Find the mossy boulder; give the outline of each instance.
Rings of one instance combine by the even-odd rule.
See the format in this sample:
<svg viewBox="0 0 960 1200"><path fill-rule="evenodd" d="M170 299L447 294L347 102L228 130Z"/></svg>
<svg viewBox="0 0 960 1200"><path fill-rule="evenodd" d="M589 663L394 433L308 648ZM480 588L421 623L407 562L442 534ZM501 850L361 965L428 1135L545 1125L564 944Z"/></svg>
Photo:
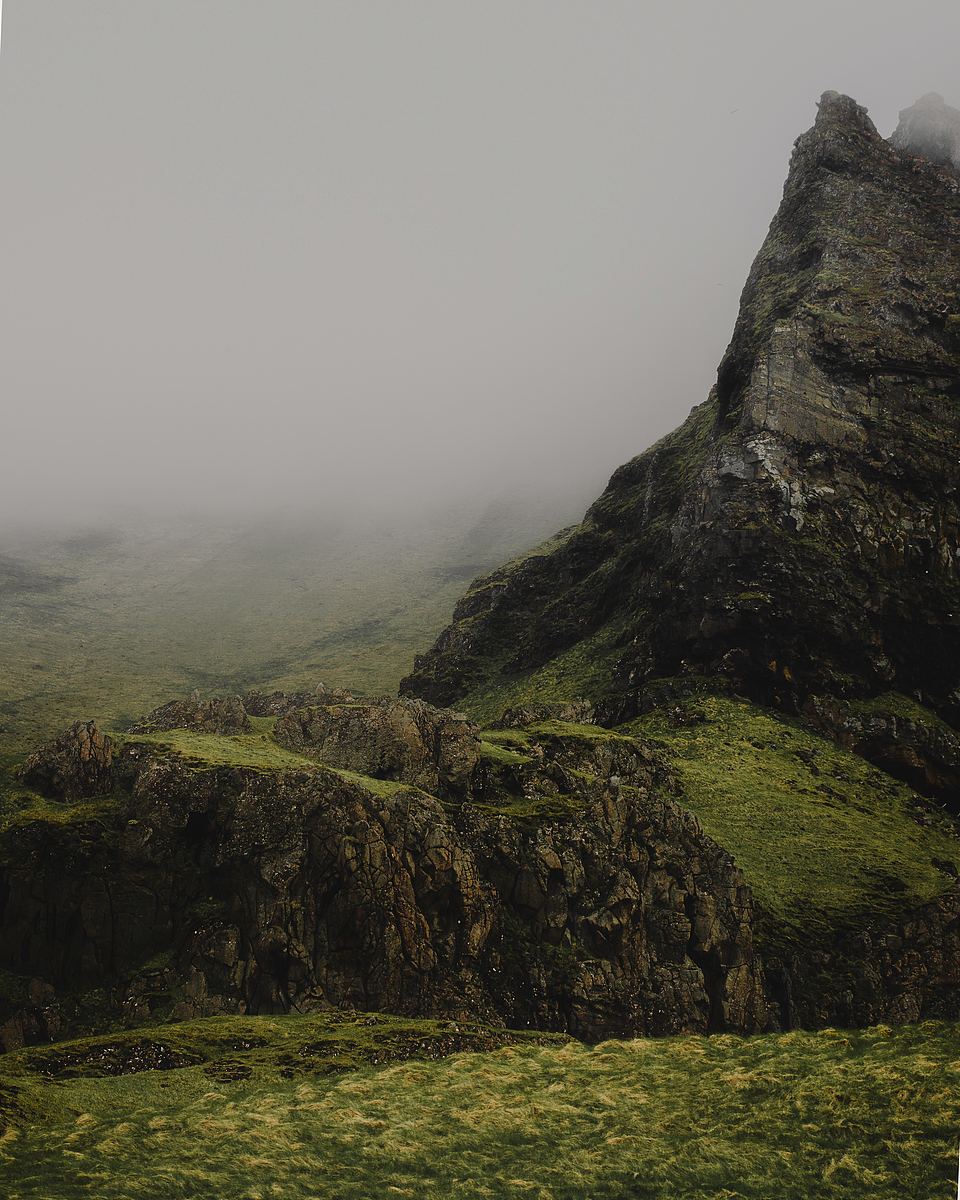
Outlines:
<svg viewBox="0 0 960 1200"><path fill-rule="evenodd" d="M286 713L278 719L273 733L278 743L298 753L314 756L327 765L347 769L370 777L406 783L433 794L467 795L480 757L479 732L464 716L417 701L396 699L365 703L313 705Z"/></svg>

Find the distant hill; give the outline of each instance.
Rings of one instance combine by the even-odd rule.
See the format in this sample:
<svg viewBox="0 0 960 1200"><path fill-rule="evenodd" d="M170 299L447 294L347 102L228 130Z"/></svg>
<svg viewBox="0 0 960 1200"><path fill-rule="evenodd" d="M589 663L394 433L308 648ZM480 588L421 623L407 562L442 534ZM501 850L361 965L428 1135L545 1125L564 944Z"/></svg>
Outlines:
<svg viewBox="0 0 960 1200"><path fill-rule="evenodd" d="M0 747L9 762L79 715L119 724L191 688L238 691L251 686L313 687L318 681L371 693L394 691L417 649L437 633L467 581L542 538L571 514L565 501L554 498L504 500L480 508L467 503L413 516L354 517L346 500L340 511L230 524L201 520L103 529L67 537L0 534Z"/></svg>

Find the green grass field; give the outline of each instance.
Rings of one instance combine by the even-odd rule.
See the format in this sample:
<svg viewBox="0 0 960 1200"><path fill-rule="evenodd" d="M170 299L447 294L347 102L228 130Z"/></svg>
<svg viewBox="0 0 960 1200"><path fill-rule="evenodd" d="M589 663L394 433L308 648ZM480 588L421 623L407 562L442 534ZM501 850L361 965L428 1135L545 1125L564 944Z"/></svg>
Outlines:
<svg viewBox="0 0 960 1200"><path fill-rule="evenodd" d="M850 752L788 720L736 697L707 695L679 704L694 722L678 723L669 710L657 710L621 729L651 740L664 749L683 783L683 803L697 815L706 832L730 851L765 909L786 924L813 928L818 918L836 924L927 900L952 886L955 877L936 863L960 865L960 839L956 823L921 803L910 789Z"/></svg>
<svg viewBox="0 0 960 1200"><path fill-rule="evenodd" d="M179 1027L166 1041L195 1064L111 1077L112 1059L100 1043L89 1043L78 1067L63 1047L0 1058L6 1088L19 1087L18 1103L37 1106L31 1126L9 1130L0 1144L0 1179L10 1200L170 1198L361 1200L383 1197L534 1197L541 1200L632 1197L662 1200L948 1200L954 1195L960 1107L960 1029L946 1024L744 1037L722 1036L609 1042L593 1047L556 1040L445 1056L442 1024L424 1022L420 1046L428 1058L372 1066L377 1035L386 1059L417 1034L416 1024L380 1016L325 1030L323 1017L213 1019ZM38 1071L52 1080L38 1088Z"/></svg>
<svg viewBox="0 0 960 1200"><path fill-rule="evenodd" d="M463 505L409 523L315 516L238 527L201 524L119 530L61 538L0 535L0 764L11 761L78 718L96 718L106 725L122 724L196 687L209 694L253 687L312 688L319 681L369 694L394 693L417 653L426 649L449 618L455 603L473 578L549 535L571 514L560 504L540 506L516 503L479 513Z"/></svg>

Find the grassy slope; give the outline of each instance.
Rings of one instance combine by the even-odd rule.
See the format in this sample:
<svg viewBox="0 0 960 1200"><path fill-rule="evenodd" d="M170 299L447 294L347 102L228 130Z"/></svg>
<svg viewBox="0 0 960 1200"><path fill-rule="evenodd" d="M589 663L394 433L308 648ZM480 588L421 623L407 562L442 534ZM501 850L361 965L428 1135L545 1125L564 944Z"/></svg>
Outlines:
<svg viewBox="0 0 960 1200"><path fill-rule="evenodd" d="M512 677L495 677L485 685L477 688L455 706L481 723L496 720L507 708L545 701L566 702L584 698L594 698L602 692L610 670L622 651L617 646L618 628L606 627L557 655L536 670Z"/></svg>
<svg viewBox="0 0 960 1200"><path fill-rule="evenodd" d="M265 1200L273 1196L349 1200L386 1196L453 1198L532 1196L542 1200L643 1197L653 1200L894 1200L940 1200L952 1194L960 1113L960 1029L939 1024L850 1032L796 1033L745 1038L725 1036L610 1042L593 1047L555 1041L438 1058L451 1026L425 1021L421 1038L414 1023L379 1016L371 1027L362 1018L324 1029L324 1017L216 1019L171 1029L169 1043L201 1058L195 1067L114 1077L65 1078L36 1096L33 1071L57 1072L34 1052L0 1059L21 1106L41 1105L44 1119L3 1139L0 1173L10 1200L99 1196L100 1200L208 1196ZM410 1041L430 1058L336 1073L336 1068L404 1055ZM102 1039L84 1069L113 1069Z"/></svg>
<svg viewBox="0 0 960 1200"><path fill-rule="evenodd" d="M372 1043L354 1030L297 1027L313 1018L247 1019L266 1034L266 1046L241 1049L248 1036L225 1019L225 1048L191 1025L162 1033L203 1060L182 1070L41 1083L16 1055L0 1061L0 1104L6 1074L33 1126L4 1143L0 1177L12 1197L260 1196L363 1197L374 1195L720 1198L929 1196L948 1195L960 1107L960 1030L948 1026L755 1038L683 1039L596 1047L525 1045L491 1053L328 1074L397 1055L378 1041L426 1040L426 1055L440 1028L379 1017ZM342 684L387 689L439 626L464 579L442 580L430 564L449 555L450 543L416 552L382 545L338 574L324 556L324 594L311 597L305 573L284 576L285 550L259 583L251 583L245 551L199 559L169 584L170 552L151 576L151 547L125 558L126 583L113 567L49 589L20 594L14 625L0 626L0 660L10 665L0 684L8 748L47 734L86 706L118 721L190 686ZM795 725L728 697L696 699L708 722L682 726L654 713L628 729L660 742L677 766L688 802L708 831L732 851L766 908L788 921L800 911L843 917L931 895L952 882L931 860L960 861L957 841L946 825L918 823L910 791ZM475 714L493 716L507 703L582 695L607 650L602 635L529 676L472 699ZM190 757L272 770L315 765L273 744L268 722L257 722L252 733L229 739L177 731L153 738ZM504 765L524 754L523 733L502 730L484 734L484 754ZM309 1039L328 1043L322 1052L300 1053ZM281 1057L297 1066L291 1079L277 1067Z"/></svg>
<svg viewBox="0 0 960 1200"><path fill-rule="evenodd" d="M669 711L657 710L623 728L662 745L683 782L685 804L695 812L708 834L731 851L764 908L787 923L810 925L819 915L833 922L924 900L947 889L954 881L933 859L960 865L960 842L955 824L918 804L911 790L859 758L792 722L735 697L705 696L675 706L697 723L679 725Z"/></svg>
<svg viewBox="0 0 960 1200"><path fill-rule="evenodd" d="M167 749L182 757L207 767L228 766L247 768L260 772L283 771L315 771L323 764L321 759L295 753L278 744L272 736L275 717L257 718L250 718L252 729L250 733L230 735L211 734L189 729L175 729L146 734L117 735L120 740ZM418 791L410 785L394 781L378 779L339 767L332 766L324 768L350 782L356 783L381 796L398 791Z"/></svg>
<svg viewBox="0 0 960 1200"><path fill-rule="evenodd" d="M243 528L202 525L177 530L133 530L60 540L3 538L0 549L0 767L79 717L96 717L108 724L135 718L165 700L199 687L204 691L240 690L247 686L312 687L319 681L368 693L393 692L417 652L430 644L471 579L553 531L569 514L514 506L478 518L475 512L451 511L409 527L316 521Z"/></svg>
<svg viewBox="0 0 960 1200"><path fill-rule="evenodd" d="M168 748L183 757L215 766L225 765L251 768L260 771L314 769L316 761L281 747L271 736L275 718L251 718L252 729L248 734L222 735L186 729L164 730L156 733L120 735L123 741L141 743L150 746Z"/></svg>

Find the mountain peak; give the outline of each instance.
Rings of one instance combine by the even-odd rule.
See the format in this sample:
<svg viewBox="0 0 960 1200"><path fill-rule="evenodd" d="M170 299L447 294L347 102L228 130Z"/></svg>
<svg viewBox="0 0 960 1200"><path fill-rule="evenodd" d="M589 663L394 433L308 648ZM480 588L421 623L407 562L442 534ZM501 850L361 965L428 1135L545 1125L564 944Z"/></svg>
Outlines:
<svg viewBox="0 0 960 1200"><path fill-rule="evenodd" d="M960 269L960 189L942 168L920 169L880 135L860 104L830 91L822 97L815 125L797 140L781 204L743 290L739 318L710 396L677 431L618 470L583 522L563 543L473 585L455 612L454 623L417 663L403 690L437 702L509 702L555 684L556 701L586 697L613 720L641 711L650 682L691 672L725 679L764 702L796 712L817 694L862 699L890 690L919 697L947 719L960 719L960 500L960 327L956 282ZM947 122L950 111L931 100L920 107Z"/></svg>
<svg viewBox="0 0 960 1200"><path fill-rule="evenodd" d="M891 138L891 142L899 149L920 155L940 164L960 167L960 110L948 105L939 93L931 92L923 96L913 105L900 112L898 126Z"/></svg>
<svg viewBox="0 0 960 1200"><path fill-rule="evenodd" d="M850 96L833 90L825 90L817 103L817 112L816 125L821 127L826 124L837 122L859 125L875 132L875 128L864 107L860 105Z"/></svg>

